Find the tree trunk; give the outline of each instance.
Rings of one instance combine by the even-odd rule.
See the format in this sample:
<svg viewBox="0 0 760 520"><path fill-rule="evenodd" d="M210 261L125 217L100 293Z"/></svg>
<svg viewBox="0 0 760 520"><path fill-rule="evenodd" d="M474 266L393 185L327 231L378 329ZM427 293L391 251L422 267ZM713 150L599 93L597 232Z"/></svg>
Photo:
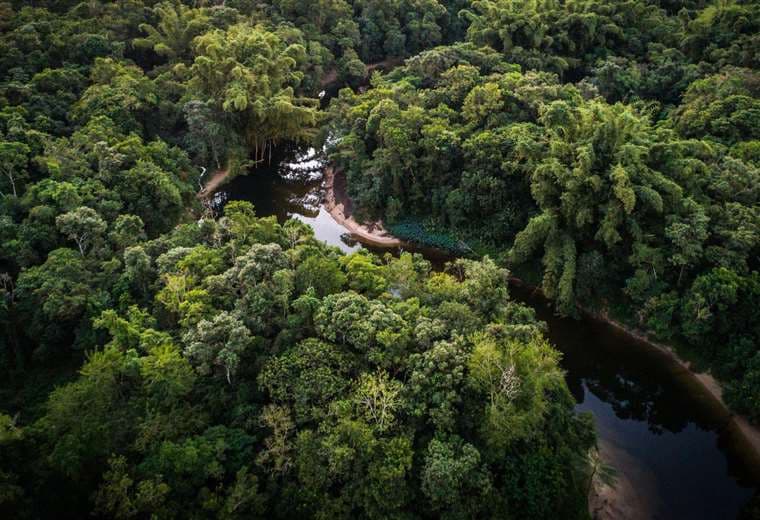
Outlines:
<svg viewBox="0 0 760 520"><path fill-rule="evenodd" d="M17 191L13 174L10 172L6 172L6 176L7 176L12 186L12 189L14 197L17 197Z"/></svg>
<svg viewBox="0 0 760 520"><path fill-rule="evenodd" d="M219 158L218 152L215 146L212 145L212 152L215 163L217 167L217 170L221 170L221 166Z"/></svg>

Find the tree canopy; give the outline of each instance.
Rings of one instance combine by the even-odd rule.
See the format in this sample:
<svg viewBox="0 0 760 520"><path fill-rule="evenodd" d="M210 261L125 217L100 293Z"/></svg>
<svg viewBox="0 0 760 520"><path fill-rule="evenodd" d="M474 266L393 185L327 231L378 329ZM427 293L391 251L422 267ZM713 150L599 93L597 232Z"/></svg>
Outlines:
<svg viewBox="0 0 760 520"><path fill-rule="evenodd" d="M760 5L750 0L436 0L18 1L0 2L0 448L0 513L9 518L103 517L108 518L588 518L588 492L596 439L591 417L577 412L554 349L533 310L512 301L507 284L512 273L542 288L562 315L590 307L699 356L724 384L725 398L735 410L760 420L760 189ZM363 249L347 255L317 240L308 224L259 214L249 202L230 201L214 215L197 191L201 172L245 173L293 143L322 148L345 183L358 219L380 219L399 237L450 249L463 256L437 269L419 253L378 256Z"/></svg>
<svg viewBox="0 0 760 520"><path fill-rule="evenodd" d="M756 418L760 412L748 394L755 369L739 365L735 356L749 355L746 345L760 343L758 319L740 317L724 329L727 345L718 352L708 346L714 307L702 299L703 284L723 268L737 277L737 285L750 288L759 264L757 175L758 81L757 63L742 50L756 46L759 11L753 2L686 3L678 9L653 2L556 1L476 1L459 14L468 21L467 42L426 50L385 76L375 78L366 93L344 90L330 105L331 157L346 176L350 196L364 216L384 219L400 236L438 246L440 228L460 238L447 241L460 251L462 239L482 251L496 251L501 261L543 288L562 314L576 315L578 303L602 310L657 337L689 344L726 383L727 397L734 406ZM751 305L753 288L736 305Z"/></svg>

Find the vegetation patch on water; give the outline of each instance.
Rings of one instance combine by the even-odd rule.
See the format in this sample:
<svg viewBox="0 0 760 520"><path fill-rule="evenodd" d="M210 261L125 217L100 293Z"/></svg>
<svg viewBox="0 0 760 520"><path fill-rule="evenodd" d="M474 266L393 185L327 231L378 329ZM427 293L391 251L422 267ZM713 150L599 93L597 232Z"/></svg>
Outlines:
<svg viewBox="0 0 760 520"><path fill-rule="evenodd" d="M452 234L449 230L443 229L428 221L422 222L413 218L407 218L391 224L387 225L388 230L395 236L405 241L429 247L433 247L457 254L464 255L472 254L473 250L465 241Z"/></svg>
<svg viewBox="0 0 760 520"><path fill-rule="evenodd" d="M696 347L724 383L726 402L760 422L760 85L756 48L760 14L756 0L721 2L462 0L377 1L4 1L0 4L0 518L100 517L213 518L589 518L588 495L599 475L593 417L578 412L559 359L534 311L509 298L506 267L528 266L560 313L571 314L591 301L627 303L640 327ZM396 223L391 230L429 253L380 259L362 250L345 256L316 237L317 218L277 222L292 214L315 214L319 200L308 196L324 159L295 147L325 148L325 160L344 173L332 189L346 196L343 215ZM652 400L652 392L614 393L626 366L613 356L612 378L591 367L584 374L596 395L620 415ZM691 506L703 485L689 478L684 496L674 496L672 473L657 468L653 499ZM730 497L712 488L692 509L704 517L729 517ZM442 260L489 253L482 261L459 258L449 272L436 270ZM392 75L372 74L378 63L400 64ZM342 88L332 100L321 91L337 84L367 88ZM210 170L199 201L199 172ZM663 518L693 517L658 509ZM577 326L555 337L563 345ZM216 191L239 172L242 179Z"/></svg>

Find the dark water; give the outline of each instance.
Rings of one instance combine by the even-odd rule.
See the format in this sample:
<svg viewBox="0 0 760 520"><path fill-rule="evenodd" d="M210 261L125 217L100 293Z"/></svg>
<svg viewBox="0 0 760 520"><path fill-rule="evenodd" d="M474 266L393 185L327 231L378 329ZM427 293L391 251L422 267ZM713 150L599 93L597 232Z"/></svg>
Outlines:
<svg viewBox="0 0 760 520"><path fill-rule="evenodd" d="M511 287L512 297L532 306L540 319L548 323L550 340L563 354L562 362L569 388L578 402L577 409L593 413L599 437L601 456L617 468L619 487L631 482L642 518L678 519L733 519L754 493L758 482L755 468L750 467L749 456L730 418L688 372L662 353L652 349L608 324L590 319L577 320L555 316L549 302L525 288Z"/></svg>
<svg viewBox="0 0 760 520"><path fill-rule="evenodd" d="M245 200L253 203L258 216L266 216L275 215L281 223L290 218L296 218L311 225L317 238L331 245L339 247L345 252L352 252L362 247L347 232L322 206L322 169L324 165L320 156L312 149L305 149L293 147L283 147L274 152L271 163L267 162L254 169L247 175L236 177L216 193L213 201L216 208L220 209L229 200Z"/></svg>
<svg viewBox="0 0 760 520"><path fill-rule="evenodd" d="M548 323L550 340L563 354L563 366L569 387L578 402L577 410L592 412L598 430L601 456L617 470L617 489L635 511L635 518L670 519L734 519L757 489L757 474L730 419L692 377L661 353L654 351L609 325L589 319L577 320L557 318L545 300L523 288L512 287L512 297L535 308L540 319ZM248 200L254 204L259 216L276 215L278 219L297 218L313 226L317 238L348 252L361 247L321 206L321 163L312 160L313 151L284 149L275 154L271 165L264 165L226 185L217 195L216 203L219 208L228 200ZM440 256L430 260L440 261Z"/></svg>

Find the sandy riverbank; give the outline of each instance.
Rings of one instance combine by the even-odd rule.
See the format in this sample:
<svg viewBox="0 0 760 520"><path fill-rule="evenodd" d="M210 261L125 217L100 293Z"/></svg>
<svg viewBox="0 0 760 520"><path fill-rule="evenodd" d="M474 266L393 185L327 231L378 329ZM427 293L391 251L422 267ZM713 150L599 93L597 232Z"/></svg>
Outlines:
<svg viewBox="0 0 760 520"><path fill-rule="evenodd" d="M203 188L197 193L198 198L203 199L208 198L214 194L219 188L223 184L227 181L229 174L229 169L221 169L214 172L208 180L208 181L203 184Z"/></svg>
<svg viewBox="0 0 760 520"><path fill-rule="evenodd" d="M593 520L646 520L656 517L657 504L652 502L651 498L656 496L654 489L655 476L640 467L632 456L624 449L608 441L600 439L598 444L599 454L602 460L615 469L614 481L611 485L603 482L598 478L594 478L593 486L589 499L589 511Z"/></svg>
<svg viewBox="0 0 760 520"><path fill-rule="evenodd" d="M611 318L604 313L596 313L583 309L584 314L593 319L601 321L617 329L634 338L642 344L663 354L687 375L706 393L728 418L725 428L732 438L742 445L742 451L750 458L749 465L755 469L755 476L760 479L760 429L754 425L745 417L732 411L723 399L723 391L721 385L712 374L697 371L691 362L683 359L671 346L653 341L643 332L635 330Z"/></svg>
<svg viewBox="0 0 760 520"><path fill-rule="evenodd" d="M329 165L324 171L324 186L323 205L333 218L349 232L357 241L370 245L388 248L402 246L404 242L393 236L383 227L382 222L359 223L353 216L353 207L349 198L346 193L345 177L341 175L335 175L333 168ZM199 199L208 199L229 179L229 170L217 170L211 176L197 195Z"/></svg>
<svg viewBox="0 0 760 520"><path fill-rule="evenodd" d="M685 360L671 347L653 340L643 331L634 329L612 318L606 312L595 312L579 306L582 316L613 328L634 339L642 349L656 352L662 356L662 362L669 364L674 368L674 377L682 378L693 392L699 392L706 400L706 405L712 407L727 419L723 431L746 460L748 468L753 468L754 477L760 479L760 429L749 422L747 418L733 412L724 401L721 385L711 374L697 371L693 364ZM640 518L652 518L645 513L656 511L656 504L645 501L645 496L652 496L642 492L642 488L647 486L651 476L640 473L635 465L625 461L629 458L624 448L599 439L599 450L602 460L613 467L617 472L615 485L611 486L595 481L589 501L589 510L595 520L636 520ZM515 277L510 277L510 283L530 290L545 298L542 290ZM644 517L639 513L645 512Z"/></svg>
<svg viewBox="0 0 760 520"><path fill-rule="evenodd" d="M726 428L737 441L744 444L745 452L752 457L752 465L757 468L757 477L760 478L760 428L754 425L744 416L734 413L728 406L723 399L722 387L712 374L697 371L691 362L683 359L671 346L654 341L643 331L635 330L611 317L605 312L595 312L583 307L579 307L583 315L588 318L608 325L635 339L645 348L657 351L677 367L702 389L713 400L713 404L717 406L726 414L728 421ZM511 277L510 282L538 291L543 296L541 289L532 286L517 278Z"/></svg>
<svg viewBox="0 0 760 520"><path fill-rule="evenodd" d="M332 166L328 166L324 173L324 192L323 203L325 208L339 224L343 226L359 241L366 244L384 247L392 247L404 245L402 241L387 232L381 222L361 223L357 222L353 216L353 207L346 191L345 176L334 170Z"/></svg>
<svg viewBox="0 0 760 520"><path fill-rule="evenodd" d="M692 391L705 394L712 406L717 407L726 417L725 429L731 440L748 460L748 465L756 468L760 478L760 430L743 417L732 412L724 402L721 386L711 374L697 371L691 363L683 359L670 346L651 340L644 332L633 329L603 313L580 308L585 317L606 324L635 339L644 349L655 350L663 355L663 361L677 368L677 377L684 375ZM589 502L590 511L597 520L643 518L656 509L656 505L645 501L647 494L644 490L650 477L630 470L636 466L625 462L629 456L622 447L609 445L600 442L600 453L604 461L618 469L617 482L613 487L597 482ZM368 245L390 248L405 245L401 240L393 236L383 227L382 222L360 223L354 218L353 206L347 194L345 175L329 166L325 169L323 204L332 217L359 241ZM227 172L222 170L214 173L198 197L205 198L212 194L226 180ZM516 278L511 278L510 282L530 288L540 293L540 289L531 286Z"/></svg>

